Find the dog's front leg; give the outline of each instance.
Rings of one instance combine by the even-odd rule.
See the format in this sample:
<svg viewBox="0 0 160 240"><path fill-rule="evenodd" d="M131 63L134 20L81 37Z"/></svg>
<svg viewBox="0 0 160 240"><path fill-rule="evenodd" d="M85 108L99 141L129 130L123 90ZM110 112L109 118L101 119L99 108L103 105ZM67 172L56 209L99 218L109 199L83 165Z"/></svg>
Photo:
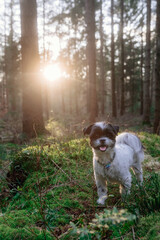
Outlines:
<svg viewBox="0 0 160 240"><path fill-rule="evenodd" d="M131 175L129 171L128 174L127 173L124 179L123 179L120 185L120 192L122 196L123 197L124 197L129 194L130 194L131 182L132 178L131 180Z"/></svg>
<svg viewBox="0 0 160 240"><path fill-rule="evenodd" d="M99 197L97 201L98 204L104 205L105 201L107 198L107 186L106 179L104 178L100 175L95 173L95 178L97 189L98 197Z"/></svg>

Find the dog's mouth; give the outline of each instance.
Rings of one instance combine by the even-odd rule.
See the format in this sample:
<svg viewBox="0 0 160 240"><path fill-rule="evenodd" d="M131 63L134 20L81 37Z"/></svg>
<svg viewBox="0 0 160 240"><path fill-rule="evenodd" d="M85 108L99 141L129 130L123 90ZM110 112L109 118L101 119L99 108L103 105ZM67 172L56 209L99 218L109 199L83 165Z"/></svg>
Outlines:
<svg viewBox="0 0 160 240"><path fill-rule="evenodd" d="M108 146L101 146L97 148L102 152L105 152L107 150Z"/></svg>

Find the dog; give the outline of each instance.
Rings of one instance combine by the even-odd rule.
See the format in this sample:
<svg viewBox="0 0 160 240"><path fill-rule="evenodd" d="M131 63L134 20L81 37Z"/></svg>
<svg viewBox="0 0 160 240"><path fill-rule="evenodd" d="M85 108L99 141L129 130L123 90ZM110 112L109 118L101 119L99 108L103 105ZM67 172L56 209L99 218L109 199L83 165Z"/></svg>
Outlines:
<svg viewBox="0 0 160 240"><path fill-rule="evenodd" d="M141 164L144 159L144 153L142 144L140 140L136 135L129 133L125 132L118 135L119 130L119 126L113 126L112 124L104 122L97 122L83 129L84 135L89 135L90 139L90 144L92 148L93 154L93 163L94 175L97 188L98 197L97 203L103 205L104 205L107 198L107 181L120 184L120 192L122 196L130 193L132 177L130 172L130 168L132 168L140 184L142 184L143 180L143 175L142 168Z"/></svg>

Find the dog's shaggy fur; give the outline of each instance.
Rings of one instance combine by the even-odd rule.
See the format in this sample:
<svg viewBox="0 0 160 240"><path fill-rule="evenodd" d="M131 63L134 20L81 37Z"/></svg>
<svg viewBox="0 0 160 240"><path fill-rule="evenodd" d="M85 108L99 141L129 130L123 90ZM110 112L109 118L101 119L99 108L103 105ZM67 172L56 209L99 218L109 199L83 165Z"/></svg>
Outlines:
<svg viewBox="0 0 160 240"><path fill-rule="evenodd" d="M104 204L107 197L107 181L120 184L120 194L126 194L130 192L131 184L131 177L130 168L132 168L140 184L143 182L143 177L141 163L143 161L144 157L143 147L140 140L136 135L129 133L123 133L118 136L119 127L108 124L104 122L97 122L84 129L84 134L88 134L90 138L90 142L93 152L93 162L94 174L97 187L98 197L98 204Z"/></svg>

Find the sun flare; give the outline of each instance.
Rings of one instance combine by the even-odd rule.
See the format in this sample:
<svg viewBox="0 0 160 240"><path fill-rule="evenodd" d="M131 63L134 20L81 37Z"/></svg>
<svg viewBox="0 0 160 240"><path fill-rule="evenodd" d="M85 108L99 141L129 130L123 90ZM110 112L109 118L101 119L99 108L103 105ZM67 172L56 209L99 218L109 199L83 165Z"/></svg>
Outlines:
<svg viewBox="0 0 160 240"><path fill-rule="evenodd" d="M57 64L52 64L48 65L44 68L43 73L45 78L50 81L56 81L60 79L62 75L62 71L59 65Z"/></svg>

